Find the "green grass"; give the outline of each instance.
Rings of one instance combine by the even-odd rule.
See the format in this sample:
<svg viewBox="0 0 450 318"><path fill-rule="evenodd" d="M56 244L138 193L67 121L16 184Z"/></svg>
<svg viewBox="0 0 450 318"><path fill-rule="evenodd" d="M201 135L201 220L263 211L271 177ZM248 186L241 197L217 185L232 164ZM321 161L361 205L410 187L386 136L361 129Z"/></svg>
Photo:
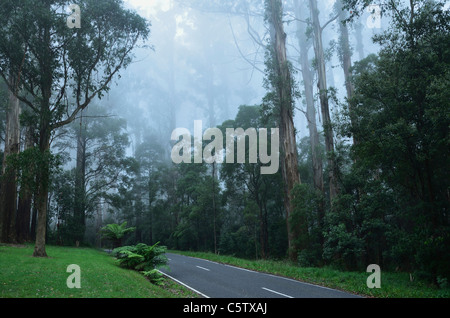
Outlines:
<svg viewBox="0 0 450 318"><path fill-rule="evenodd" d="M48 258L32 258L33 246L14 246L0 245L0 298L157 298L196 297L194 293L168 279L165 280L162 286L151 284L140 272L120 268L113 257L101 251L87 248L75 248L46 246ZM71 273L66 271L70 264L80 265L81 275L81 288L68 288L66 282Z"/></svg>
<svg viewBox="0 0 450 318"><path fill-rule="evenodd" d="M230 256L218 255L211 253L191 252L169 251L171 252L210 260L257 271L279 275L310 283L341 290L368 297L387 298L450 298L450 287L442 289L416 278L411 283L409 273L390 272L386 272L381 269L381 288L368 288L366 283L367 279L371 273L363 272L354 272L340 271L329 267L317 268L308 267L302 268L287 261L259 260L246 260Z"/></svg>
<svg viewBox="0 0 450 318"><path fill-rule="evenodd" d="M120 268L113 257L101 251L87 248L75 248L46 246L48 258L32 258L33 246L16 246L0 245L0 298L180 298L197 297L199 296L169 279L165 279L162 286L153 285L141 274L135 271ZM257 271L275 274L306 282L337 289L369 297L390 298L450 298L450 288L440 289L435 286L416 279L411 283L409 273L381 272L381 289L369 289L365 283L370 273L362 272L345 272L330 268L301 268L286 261L258 260L248 260L208 253L171 251L172 252L211 260ZM71 273L66 272L69 264L76 264L80 266L81 272L81 289L69 289L65 282Z"/></svg>

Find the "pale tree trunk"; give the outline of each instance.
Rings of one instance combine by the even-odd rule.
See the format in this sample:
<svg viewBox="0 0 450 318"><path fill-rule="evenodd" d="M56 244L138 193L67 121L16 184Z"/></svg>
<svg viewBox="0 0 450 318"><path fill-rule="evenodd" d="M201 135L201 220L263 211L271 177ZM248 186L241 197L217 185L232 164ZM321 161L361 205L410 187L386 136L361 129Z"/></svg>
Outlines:
<svg viewBox="0 0 450 318"><path fill-rule="evenodd" d="M358 51L359 60L361 60L365 58L364 47L362 31L363 29L363 25L361 22L357 22L355 26L355 30L356 48L357 53Z"/></svg>
<svg viewBox="0 0 450 318"><path fill-rule="evenodd" d="M275 87L280 104L279 106L280 120L279 124L281 148L281 168L284 184L284 202L286 213L289 258L292 260L297 260L297 253L299 248L297 239L300 235L301 229L306 226L305 222L294 222L300 226L293 227L291 217L294 210L293 201L291 192L295 185L301 182L298 167L298 159L296 138L293 120L293 90L290 70L286 54L286 34L284 30L282 19L282 4L280 0L270 0L266 9L269 21L271 40L271 48L273 51L273 57L276 61L274 70L280 84Z"/></svg>
<svg viewBox="0 0 450 318"><path fill-rule="evenodd" d="M305 6L306 2L300 3L295 0L295 12L297 20L297 34L300 50L300 58L301 70L304 86L306 106L306 116L308 124L310 139L312 158L313 178L314 188L324 194L323 165L322 157L320 153L319 139L319 135L317 127L316 114L316 109L314 103L313 74L308 56L308 52L311 46L307 38L305 25L302 21L305 17L301 13L301 8ZM319 228L322 229L324 220L325 208L323 200L320 200L318 209L318 216Z"/></svg>
<svg viewBox="0 0 450 318"><path fill-rule="evenodd" d="M165 21L167 21L165 25L167 29L167 38L166 42L167 48L167 59L168 61L166 70L167 78L168 91L169 91L167 104L168 108L168 114L169 118L167 122L168 123L167 132L168 137L167 140L170 140L170 135L177 126L177 115L179 102L178 101L176 83L175 63L176 59L175 53L176 51L175 47L176 43L175 41L176 31L177 26L175 13L171 10L164 14ZM169 149L171 149L173 145L169 143ZM169 157L170 155L170 151L168 151Z"/></svg>
<svg viewBox="0 0 450 318"><path fill-rule="evenodd" d="M316 0L310 0L310 8L312 16L313 29L314 33L314 46L318 75L318 85L322 116L326 150L328 158L328 176L330 196L330 202L331 204L338 192L336 173L336 165L333 157L334 149L334 139L332 126L329 108L328 91L326 75L326 69L322 39L322 30L319 19L319 13Z"/></svg>
<svg viewBox="0 0 450 318"><path fill-rule="evenodd" d="M5 148L2 169L0 204L0 241L5 242L12 243L16 241L16 234L15 223L17 208L17 189L15 168L9 167L7 161L9 156L19 153L20 139L20 124L19 120L20 112L20 104L19 100L11 90L9 93L9 101L6 119ZM15 86L15 77L11 76L11 82Z"/></svg>
<svg viewBox="0 0 450 318"><path fill-rule="evenodd" d="M212 63L208 62L205 67L205 84L207 88L206 93L206 100L207 104L206 106L208 119L208 123L210 128L215 127L216 121L216 110L215 103L216 103L214 82L215 74L214 67Z"/></svg>
<svg viewBox="0 0 450 318"><path fill-rule="evenodd" d="M28 183L22 183L20 189L16 223L17 235L17 240L21 242L31 241L30 222L31 218L32 196L32 189ZM30 149L34 146L33 137L33 127L27 127L26 132L24 151ZM34 170L31 164L29 167L25 167L25 169L29 169L28 174L33 176Z"/></svg>
<svg viewBox="0 0 450 318"><path fill-rule="evenodd" d="M342 1L338 0L337 5L337 10L339 10L339 18L338 20L340 36L341 36L340 41L341 55L340 57L344 73L345 85L347 94L347 98L350 99L353 95L354 88L351 79L351 74L350 69L352 65L352 60L351 62L352 54L349 39L349 34L347 26L344 22L347 17L345 12L342 8Z"/></svg>
<svg viewBox="0 0 450 318"><path fill-rule="evenodd" d="M345 84L347 96L348 101L350 101L354 94L354 86L351 79L351 72L350 70L352 66L352 54L350 46L348 27L342 22L347 18L346 12L342 10L342 2L343 1L339 0L337 8L339 11L339 28L341 36L340 42L341 52L342 52L340 57L344 74ZM349 102L349 110L351 123L354 128L356 124L352 108ZM353 144L358 144L357 138L353 135Z"/></svg>

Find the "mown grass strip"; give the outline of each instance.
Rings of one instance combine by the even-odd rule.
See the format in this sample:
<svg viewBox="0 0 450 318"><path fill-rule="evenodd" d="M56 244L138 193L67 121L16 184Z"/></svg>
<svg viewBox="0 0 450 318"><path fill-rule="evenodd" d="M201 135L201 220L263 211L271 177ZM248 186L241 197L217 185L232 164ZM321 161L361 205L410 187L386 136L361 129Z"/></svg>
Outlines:
<svg viewBox="0 0 450 318"><path fill-rule="evenodd" d="M195 297L193 293L169 280L165 281L162 286L152 285L140 272L120 268L113 257L96 249L47 246L48 258L38 258L32 257L33 249L32 245L20 246L14 246L0 245L0 298L164 298ZM75 264L79 266L81 271L81 288L68 288L66 281L71 273L66 271L70 264Z"/></svg>

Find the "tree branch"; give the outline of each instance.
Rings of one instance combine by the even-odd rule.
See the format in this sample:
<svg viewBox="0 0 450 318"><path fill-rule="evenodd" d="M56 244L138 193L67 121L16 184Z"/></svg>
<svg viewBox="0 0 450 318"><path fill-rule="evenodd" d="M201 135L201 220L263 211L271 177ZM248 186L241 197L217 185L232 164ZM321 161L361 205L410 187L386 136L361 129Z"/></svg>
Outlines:
<svg viewBox="0 0 450 318"><path fill-rule="evenodd" d="M122 67L124 63L125 59L135 46L140 35L139 32L134 39L132 44L123 54L120 59L120 62L104 81L103 84L90 95L89 95L88 91L85 92L85 99L83 103L84 104L80 104L80 97L79 99L81 93L80 89L81 82L80 84L81 79L79 79L77 93L77 107L67 119L58 122L52 125L52 129L56 129L72 122L76 117L79 112L87 107L94 97L107 88L112 79L118 72ZM88 90L89 86L90 85L86 85L86 90ZM90 71L92 72L93 68L91 67Z"/></svg>
<svg viewBox="0 0 450 318"><path fill-rule="evenodd" d="M335 20L339 17L340 13L338 13L338 14L325 23L320 29L321 32L323 32L323 31L328 25L329 24Z"/></svg>
<svg viewBox="0 0 450 318"><path fill-rule="evenodd" d="M237 49L243 59L248 63L253 66L253 68L264 74L264 71L262 70L253 63L255 62L250 61L242 52L237 41L233 28L230 21L229 22L229 23L232 35Z"/></svg>

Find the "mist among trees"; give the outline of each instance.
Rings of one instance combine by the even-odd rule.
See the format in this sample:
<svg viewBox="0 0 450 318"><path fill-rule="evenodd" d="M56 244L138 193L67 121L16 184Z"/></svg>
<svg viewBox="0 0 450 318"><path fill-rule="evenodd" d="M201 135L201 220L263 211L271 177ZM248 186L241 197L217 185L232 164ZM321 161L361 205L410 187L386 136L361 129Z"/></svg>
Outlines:
<svg viewBox="0 0 450 318"><path fill-rule="evenodd" d="M204 251L260 259L288 259L302 267L334 266L344 270L365 270L369 264L378 264L383 269L415 273L435 282L450 278L449 178L450 70L450 11L445 1L435 0L328 0L264 0L188 0L154 1L123 0L79 1L81 26L68 28L71 0L3 0L0 9L0 128L2 164L0 191L0 243L35 243L34 257L46 257L45 244L111 248L100 232L107 224L126 224L135 230L123 236L121 244L160 244L170 249ZM170 155L176 143L171 134L178 128L185 128L194 136L194 121L202 121L203 132L214 127L225 136L228 129L279 129L279 170L273 174L261 174L261 167L267 165L258 151L256 163L252 162L251 136L243 137L247 142L243 162L174 163ZM213 138L202 141L202 149L213 143ZM214 150L216 157L231 155Z"/></svg>

